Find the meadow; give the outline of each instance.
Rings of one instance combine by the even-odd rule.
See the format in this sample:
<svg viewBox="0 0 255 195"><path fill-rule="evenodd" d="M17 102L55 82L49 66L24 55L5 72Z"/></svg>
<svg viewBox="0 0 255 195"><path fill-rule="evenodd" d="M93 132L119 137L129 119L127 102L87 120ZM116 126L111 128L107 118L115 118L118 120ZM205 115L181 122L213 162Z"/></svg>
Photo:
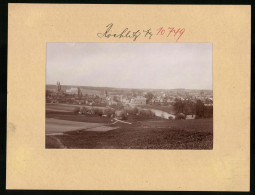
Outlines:
<svg viewBox="0 0 255 195"><path fill-rule="evenodd" d="M98 123L83 122L79 122L66 120L62 120L51 118L46 118L46 134L60 133L77 130L82 130L90 128L99 127L97 126L102 126L102 124Z"/></svg>
<svg viewBox="0 0 255 195"><path fill-rule="evenodd" d="M212 143L213 136L211 132L206 132L188 131L183 129L167 128L144 128L140 127L132 128L127 127L125 128L121 128L105 132L83 131L84 132L75 131L67 133L61 136L60 135L56 136L66 148L76 148L99 149L194 149L213 149L213 141Z"/></svg>
<svg viewBox="0 0 255 195"><path fill-rule="evenodd" d="M46 103L46 111L59 112L72 112L76 109L81 107L81 105L69 104L60 104L62 103L56 104ZM97 106L93 106L95 108L104 109L104 107ZM82 107L92 107L92 106L88 106L82 105Z"/></svg>
<svg viewBox="0 0 255 195"><path fill-rule="evenodd" d="M171 105L166 106L162 105L151 105L148 104L144 105L140 105L141 108L146 108L159 110L172 114L174 114L174 107Z"/></svg>
<svg viewBox="0 0 255 195"><path fill-rule="evenodd" d="M169 120L158 118L145 119L134 116L130 116L126 121L132 124L117 122L110 118L105 117L74 114L73 109L77 106L69 105L53 105L46 107L46 148L73 148L96 149L191 149L195 150L202 149L213 149L213 118L190 120Z"/></svg>

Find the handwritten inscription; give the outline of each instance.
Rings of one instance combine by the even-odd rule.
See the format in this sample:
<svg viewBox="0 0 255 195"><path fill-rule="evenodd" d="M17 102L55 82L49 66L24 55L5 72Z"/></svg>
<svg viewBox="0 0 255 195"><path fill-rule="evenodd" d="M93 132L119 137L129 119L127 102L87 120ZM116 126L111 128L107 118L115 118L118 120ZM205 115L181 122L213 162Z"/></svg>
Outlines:
<svg viewBox="0 0 255 195"><path fill-rule="evenodd" d="M138 30L132 31L128 29L130 28L126 28L119 33L114 33L112 32L113 24L111 23L106 26L106 31L102 33L97 33L97 36L100 38L104 38L102 37L108 38L112 37L117 38L128 38L134 40L132 41L136 41L138 37L142 36L151 38L152 34L150 30L152 29L144 30Z"/></svg>
<svg viewBox="0 0 255 195"><path fill-rule="evenodd" d="M157 35L156 33L157 37L159 35L163 36L161 35L165 35L166 37L170 37L168 36L173 35L174 37L178 37L176 39L177 42L179 40L184 33L185 32L185 28L181 28L175 29L175 27L168 27L165 31L165 29L166 28L162 27L157 30Z"/></svg>
<svg viewBox="0 0 255 195"><path fill-rule="evenodd" d="M169 27L167 29L163 27L161 27L155 31L155 33L153 31L151 28L145 29L146 30L142 29L131 30L128 28L127 27L121 30L117 30L113 28L113 24L111 23L107 25L105 30L103 30L103 32L96 33L99 38L111 38L126 39L130 39L134 41L138 40L140 36L141 37L142 37L150 39L155 35L156 36L165 36L166 38L171 37L172 37L177 41L182 37L185 31L185 28L181 28Z"/></svg>

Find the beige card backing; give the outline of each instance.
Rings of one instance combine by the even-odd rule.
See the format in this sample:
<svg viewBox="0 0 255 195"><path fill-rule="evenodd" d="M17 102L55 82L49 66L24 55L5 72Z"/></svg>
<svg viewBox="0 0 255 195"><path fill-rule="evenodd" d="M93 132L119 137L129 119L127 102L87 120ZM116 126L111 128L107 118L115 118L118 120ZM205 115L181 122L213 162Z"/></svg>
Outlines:
<svg viewBox="0 0 255 195"><path fill-rule="evenodd" d="M250 47L251 25L251 6L181 5L99 5L9 4L8 23L8 98L7 125L7 189L63 189L96 190L170 190L248 191L249 187L250 155ZM45 149L45 88L46 42L134 42L130 39L100 39L96 34L105 30L105 25L112 23L121 30L126 27L133 29L142 29L151 28L153 32L162 26L185 27L185 33L178 42L209 42L213 44L213 85L214 107L214 145L213 150L126 150L76 149ZM177 42L172 38L153 36L152 39L140 38L135 42Z"/></svg>

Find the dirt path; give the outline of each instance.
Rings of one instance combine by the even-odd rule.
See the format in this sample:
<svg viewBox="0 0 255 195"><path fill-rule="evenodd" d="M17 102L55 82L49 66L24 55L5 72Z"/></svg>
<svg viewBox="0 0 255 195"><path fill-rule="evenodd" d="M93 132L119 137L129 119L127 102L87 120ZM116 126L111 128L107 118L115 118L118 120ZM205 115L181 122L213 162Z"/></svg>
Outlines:
<svg viewBox="0 0 255 195"><path fill-rule="evenodd" d="M115 122L121 122L127 124L133 124L125 121L123 121L115 118L113 119L117 121ZM114 123L113 122L113 124L114 124Z"/></svg>

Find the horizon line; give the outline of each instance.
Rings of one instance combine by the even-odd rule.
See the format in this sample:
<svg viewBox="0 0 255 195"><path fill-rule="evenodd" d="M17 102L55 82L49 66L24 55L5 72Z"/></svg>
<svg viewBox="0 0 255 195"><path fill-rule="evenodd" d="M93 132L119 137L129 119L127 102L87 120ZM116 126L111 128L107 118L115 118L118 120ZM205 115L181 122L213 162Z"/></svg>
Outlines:
<svg viewBox="0 0 255 195"><path fill-rule="evenodd" d="M103 88L108 88L123 89L136 89L140 90L138 89L143 90L173 90L180 89L195 90L208 90L213 91L213 89L207 89L191 88L180 88L182 87L178 88L136 88L120 87L114 87L98 86L92 86L80 85L64 84L65 85L61 84L63 86L72 86L87 87ZM49 85L57 85L55 84L46 84L46 86Z"/></svg>

